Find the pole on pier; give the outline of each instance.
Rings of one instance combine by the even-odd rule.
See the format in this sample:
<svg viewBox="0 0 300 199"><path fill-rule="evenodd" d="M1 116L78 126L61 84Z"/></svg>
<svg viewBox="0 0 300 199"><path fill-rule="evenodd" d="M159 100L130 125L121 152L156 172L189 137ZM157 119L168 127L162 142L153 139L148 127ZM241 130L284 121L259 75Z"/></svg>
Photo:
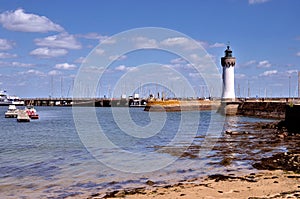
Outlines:
<svg viewBox="0 0 300 199"><path fill-rule="evenodd" d="M298 71L298 96L300 99L300 71Z"/></svg>
<svg viewBox="0 0 300 199"><path fill-rule="evenodd" d="M289 89L288 87L289 91L288 89L289 93L289 98L291 98L291 75L289 75Z"/></svg>
<svg viewBox="0 0 300 199"><path fill-rule="evenodd" d="M61 98L63 98L63 77L61 77Z"/></svg>
<svg viewBox="0 0 300 199"><path fill-rule="evenodd" d="M250 84L248 79L248 98L250 98Z"/></svg>

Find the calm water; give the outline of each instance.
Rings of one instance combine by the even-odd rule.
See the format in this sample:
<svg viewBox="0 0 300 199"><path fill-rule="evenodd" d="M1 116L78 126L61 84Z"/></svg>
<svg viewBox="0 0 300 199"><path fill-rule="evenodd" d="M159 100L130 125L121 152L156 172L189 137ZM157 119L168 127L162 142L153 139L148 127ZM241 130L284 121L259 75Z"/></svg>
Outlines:
<svg viewBox="0 0 300 199"><path fill-rule="evenodd" d="M186 179L207 175L211 173L231 171L243 171L251 168L246 159L235 161L226 168L214 163L219 162L224 158L218 149L211 150L210 144L216 142L218 137L225 138L218 129L223 129L223 118L215 113L208 112L210 111L181 113L148 113L138 108L129 110L130 119L123 111L127 108L114 108L113 114L111 108L96 108L96 122L91 121L90 114L95 109L89 108L81 108L76 112L78 118L76 128L71 107L36 107L40 116L40 120L33 120L29 123L17 123L15 119L3 118L7 107L0 107L1 138L0 143L0 198L63 198L75 196L83 198L94 193L129 187L145 186L146 181L151 180L159 184L170 183ZM225 123L231 125L230 129L238 129L245 123L258 121L258 119L233 117ZM229 148L228 143L218 143L218 148ZM241 151L239 156L247 156L246 152ZM195 122L195 118L199 123Z"/></svg>

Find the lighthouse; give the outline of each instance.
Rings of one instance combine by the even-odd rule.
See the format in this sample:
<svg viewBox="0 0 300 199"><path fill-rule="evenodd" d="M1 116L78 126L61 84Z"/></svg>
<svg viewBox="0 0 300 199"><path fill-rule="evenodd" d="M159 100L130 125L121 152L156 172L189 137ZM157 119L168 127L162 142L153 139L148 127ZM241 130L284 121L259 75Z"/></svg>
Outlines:
<svg viewBox="0 0 300 199"><path fill-rule="evenodd" d="M228 45L226 50L223 52L225 52L225 56L221 58L221 63L223 70L222 78L223 82L222 99L223 100L233 100L235 99L234 82L234 68L236 59L232 55L232 50L231 50L229 45Z"/></svg>

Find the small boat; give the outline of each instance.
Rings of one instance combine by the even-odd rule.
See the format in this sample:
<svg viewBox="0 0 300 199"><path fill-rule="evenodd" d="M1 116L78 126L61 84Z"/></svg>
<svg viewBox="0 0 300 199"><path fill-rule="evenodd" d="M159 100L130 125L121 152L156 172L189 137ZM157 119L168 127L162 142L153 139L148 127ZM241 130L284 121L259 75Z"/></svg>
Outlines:
<svg viewBox="0 0 300 199"><path fill-rule="evenodd" d="M26 112L25 110L19 110L17 118L18 123L19 122L30 122L30 118Z"/></svg>
<svg viewBox="0 0 300 199"><path fill-rule="evenodd" d="M0 106L14 105L18 106L22 106L24 105L24 101L19 98L21 97L16 96L12 96L8 95L6 91L4 90L5 91L0 91Z"/></svg>
<svg viewBox="0 0 300 199"><path fill-rule="evenodd" d="M39 115L38 115L36 110L33 106L29 105L25 107L25 111L30 118L31 119L39 119Z"/></svg>
<svg viewBox="0 0 300 199"><path fill-rule="evenodd" d="M138 108L142 107L146 107L147 102L146 100L139 97L139 94L134 94L134 96L129 96L129 107L138 107Z"/></svg>
<svg viewBox="0 0 300 199"><path fill-rule="evenodd" d="M8 109L5 114L5 118L16 118L18 115L19 110L17 109L15 105L9 105Z"/></svg>

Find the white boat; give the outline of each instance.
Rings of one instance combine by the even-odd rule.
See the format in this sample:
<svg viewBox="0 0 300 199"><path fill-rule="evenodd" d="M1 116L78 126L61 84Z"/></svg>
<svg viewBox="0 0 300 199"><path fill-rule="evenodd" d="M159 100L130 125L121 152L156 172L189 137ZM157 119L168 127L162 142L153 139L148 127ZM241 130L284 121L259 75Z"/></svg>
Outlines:
<svg viewBox="0 0 300 199"><path fill-rule="evenodd" d="M21 100L20 97L16 96L8 96L8 101L12 103L13 105L20 106L24 106L24 101Z"/></svg>
<svg viewBox="0 0 300 199"><path fill-rule="evenodd" d="M25 110L21 110L18 112L17 121L20 122L30 122L30 118L26 112Z"/></svg>
<svg viewBox="0 0 300 199"><path fill-rule="evenodd" d="M129 96L129 107L139 107L137 108L141 107L145 107L147 103L148 102L144 99L140 98L139 94L134 94L134 96Z"/></svg>
<svg viewBox="0 0 300 199"><path fill-rule="evenodd" d="M39 119L39 115L38 115L36 110L33 106L29 105L25 107L25 111L30 118L31 119Z"/></svg>
<svg viewBox="0 0 300 199"><path fill-rule="evenodd" d="M0 106L14 105L18 106L22 106L24 105L24 101L21 100L20 97L16 96L9 96L6 91L0 91Z"/></svg>
<svg viewBox="0 0 300 199"><path fill-rule="evenodd" d="M19 110L17 109L15 105L9 105L8 109L5 114L5 118L16 118L18 115Z"/></svg>

